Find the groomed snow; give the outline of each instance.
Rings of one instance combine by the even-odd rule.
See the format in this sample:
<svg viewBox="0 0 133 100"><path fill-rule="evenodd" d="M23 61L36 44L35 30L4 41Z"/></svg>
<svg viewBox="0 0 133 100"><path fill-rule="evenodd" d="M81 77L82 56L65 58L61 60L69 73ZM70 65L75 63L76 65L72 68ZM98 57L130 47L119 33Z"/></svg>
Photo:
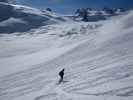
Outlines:
<svg viewBox="0 0 133 100"><path fill-rule="evenodd" d="M133 98L133 46L133 26L133 12L128 13L130 14L112 18L110 20L97 22L93 23L75 22L68 22L62 23L55 25L44 26L23 35L15 36L19 34L1 35L0 40L0 70L0 100L132 100ZM57 85L59 79L58 72L63 68L65 68L65 76L64 78L65 82L59 85Z"/></svg>

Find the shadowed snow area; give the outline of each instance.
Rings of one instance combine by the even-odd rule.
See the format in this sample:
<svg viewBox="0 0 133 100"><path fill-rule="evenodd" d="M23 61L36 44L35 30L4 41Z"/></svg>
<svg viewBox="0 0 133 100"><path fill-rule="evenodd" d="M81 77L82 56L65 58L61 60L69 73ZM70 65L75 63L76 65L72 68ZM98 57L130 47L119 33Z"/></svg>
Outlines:
<svg viewBox="0 0 133 100"><path fill-rule="evenodd" d="M74 22L70 21L58 24L52 25L43 26L37 29L29 31L29 33L17 36L19 34L5 34L0 36L0 75L0 100L132 100L133 98L133 13L132 11L128 13L130 14L114 17L109 20L104 21L87 23L83 22ZM63 68L65 68L65 73L64 82L60 84L57 84L59 79L58 72ZM15 20L20 22L22 20Z"/></svg>
<svg viewBox="0 0 133 100"><path fill-rule="evenodd" d="M51 12L44 10L43 11L33 8L25 6L20 5L16 5L5 3L0 2L0 33L7 33L22 32L26 32L34 28L38 28L43 25L47 25L51 24L58 23L61 21L65 21L65 19L59 16L58 16L52 12Z"/></svg>

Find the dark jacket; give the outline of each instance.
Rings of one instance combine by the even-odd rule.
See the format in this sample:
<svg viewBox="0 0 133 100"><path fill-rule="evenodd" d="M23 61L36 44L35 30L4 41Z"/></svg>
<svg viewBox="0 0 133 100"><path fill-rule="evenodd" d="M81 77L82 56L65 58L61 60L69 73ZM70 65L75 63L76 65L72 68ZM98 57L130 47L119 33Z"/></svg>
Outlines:
<svg viewBox="0 0 133 100"><path fill-rule="evenodd" d="M63 79L64 73L64 69L59 72L60 77L62 77Z"/></svg>

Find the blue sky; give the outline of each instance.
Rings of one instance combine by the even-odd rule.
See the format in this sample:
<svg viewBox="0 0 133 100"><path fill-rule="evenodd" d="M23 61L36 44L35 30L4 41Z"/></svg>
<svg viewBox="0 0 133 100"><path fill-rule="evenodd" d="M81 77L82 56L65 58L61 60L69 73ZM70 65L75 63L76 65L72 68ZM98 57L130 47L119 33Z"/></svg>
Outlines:
<svg viewBox="0 0 133 100"><path fill-rule="evenodd" d="M47 8L47 7L51 8L55 11L61 13L71 13L75 11L75 9L83 7L101 8L105 6L108 7L120 7L129 8L133 8L133 0L17 0L19 4L23 4L31 6L38 8Z"/></svg>

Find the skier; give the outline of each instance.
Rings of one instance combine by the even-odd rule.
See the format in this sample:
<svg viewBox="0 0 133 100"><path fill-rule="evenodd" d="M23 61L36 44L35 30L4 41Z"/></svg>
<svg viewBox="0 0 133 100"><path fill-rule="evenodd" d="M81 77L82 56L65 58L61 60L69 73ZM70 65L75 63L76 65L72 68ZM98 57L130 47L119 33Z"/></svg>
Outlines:
<svg viewBox="0 0 133 100"><path fill-rule="evenodd" d="M63 82L64 74L64 70L66 69L62 69L59 73L60 78L59 83Z"/></svg>

